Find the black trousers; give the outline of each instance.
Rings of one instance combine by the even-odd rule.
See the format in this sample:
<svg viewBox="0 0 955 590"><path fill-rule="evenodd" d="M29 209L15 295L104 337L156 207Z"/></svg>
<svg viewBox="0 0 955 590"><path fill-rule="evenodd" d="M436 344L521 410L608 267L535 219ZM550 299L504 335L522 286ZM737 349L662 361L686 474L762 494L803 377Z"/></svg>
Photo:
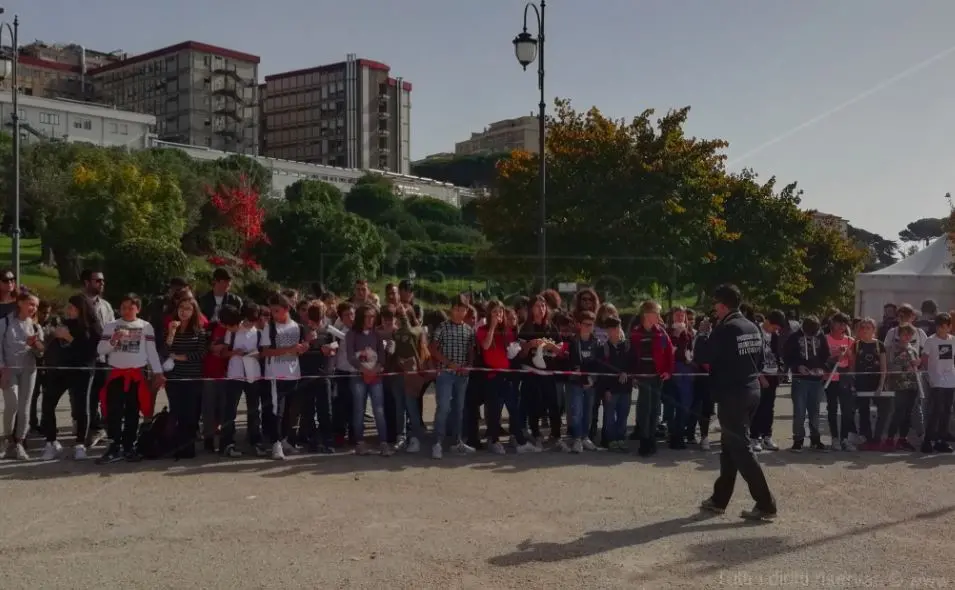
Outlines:
<svg viewBox="0 0 955 590"><path fill-rule="evenodd" d="M95 432L104 428L103 421L101 414L98 392L102 390L111 367L106 363L97 362L94 370L92 390L93 394L90 396L89 425L90 432Z"/></svg>
<svg viewBox="0 0 955 590"><path fill-rule="evenodd" d="M485 405L485 390L487 381L486 374L481 372L473 372L469 377L465 397L465 402L463 418L463 438L468 445L477 448L481 442L480 431L481 407ZM485 409L485 417L489 410Z"/></svg>
<svg viewBox="0 0 955 590"><path fill-rule="evenodd" d="M691 413L686 435L687 439L694 439L696 426L698 423L701 438L708 438L711 420L714 413L714 405L709 387L708 377L696 377L694 380L693 403L691 407Z"/></svg>
<svg viewBox="0 0 955 590"><path fill-rule="evenodd" d="M541 438L541 420L547 414L552 437L559 440L561 432L561 413L554 377L545 375L525 374L521 384L521 401L531 434L535 438Z"/></svg>
<svg viewBox="0 0 955 590"><path fill-rule="evenodd" d="M397 425L397 407L395 398L391 386L391 379L383 379L384 403L386 434L386 442L393 445L397 443L398 430Z"/></svg>
<svg viewBox="0 0 955 590"><path fill-rule="evenodd" d="M919 392L917 390L904 390L895 392L895 406L893 414L887 434L887 438L895 438L897 434L901 438L907 438L911 427L913 410L918 399Z"/></svg>
<svg viewBox="0 0 955 590"><path fill-rule="evenodd" d="M925 435L924 440L928 442L934 442L947 440L949 436L949 426L955 389L931 387L928 395L925 425Z"/></svg>
<svg viewBox="0 0 955 590"><path fill-rule="evenodd" d="M759 392L734 391L729 393L724 391L718 396L717 413L721 428L720 473L715 483L711 498L715 505L725 509L733 495L737 474L741 476L747 484L758 509L770 513L775 513L777 508L775 499L770 490L765 476L749 443L747 431L760 401Z"/></svg>
<svg viewBox="0 0 955 590"><path fill-rule="evenodd" d="M199 407L196 402L201 401L203 382L199 380L191 381L169 380L165 387L169 404L169 411L176 424L176 448L194 446L199 420Z"/></svg>
<svg viewBox="0 0 955 590"><path fill-rule="evenodd" d="M248 429L248 434L251 444L258 444L261 440L261 427L258 418L259 414L258 407L262 382L249 383L242 380L229 380L225 383L222 410L220 441L220 448L222 449L235 444L237 415L239 403L244 392L246 396ZM256 423L253 424L253 412L256 417ZM250 408L255 407L254 412Z"/></svg>
<svg viewBox="0 0 955 590"><path fill-rule="evenodd" d="M300 437L309 444L331 446L334 440L334 430L331 417L332 387L332 380L327 378L318 378L314 377L303 378L299 385L299 395L301 403L300 426Z"/></svg>
<svg viewBox="0 0 955 590"><path fill-rule="evenodd" d="M774 377L767 377L767 387L761 387L759 403L750 426L750 437L754 439L760 439L768 437L772 437L772 430L774 418L774 412L778 386L778 379Z"/></svg>
<svg viewBox="0 0 955 590"><path fill-rule="evenodd" d="M352 430L351 426L352 418L352 396L349 387L349 380L353 374L341 371L336 371L333 381L332 419L335 437L347 438L351 444L356 444L355 434Z"/></svg>
<svg viewBox="0 0 955 590"><path fill-rule="evenodd" d="M106 391L106 411L107 433L113 447L121 446L124 451L129 452L133 450L138 434L140 419L139 389L141 382L134 379L129 382L129 389L125 388L125 379L118 378L111 380Z"/></svg>
<svg viewBox="0 0 955 590"><path fill-rule="evenodd" d="M89 401L91 396L98 398L98 392L92 392L93 371L85 367L75 369L62 369L48 375L42 402L42 419L41 428L48 442L57 440L56 408L63 395L68 391L72 418L75 424L76 444L85 444L89 428Z"/></svg>
<svg viewBox="0 0 955 590"><path fill-rule="evenodd" d="M865 437L867 441L873 441L877 442L882 440L889 422L890 416L892 412L894 404L894 398L890 397L868 397L865 396L857 398L856 402L859 413L859 434ZM871 423L871 418L870 409L873 404L876 408L877 412L877 419L874 429ZM947 432L947 419L946 417L945 428L944 432ZM951 396L949 396L949 409L951 405Z"/></svg>
<svg viewBox="0 0 955 590"><path fill-rule="evenodd" d="M840 381L832 381L826 389L827 411L827 417L830 435L834 440L845 441L850 433L857 433L854 416L857 409L857 403L852 392L847 383ZM864 418L860 413L860 424L864 420L868 421L867 411Z"/></svg>
<svg viewBox="0 0 955 590"><path fill-rule="evenodd" d="M273 443L289 438L293 432L293 415L288 408L297 402L298 380L273 380L265 382L265 393L262 397L262 430L267 442Z"/></svg>

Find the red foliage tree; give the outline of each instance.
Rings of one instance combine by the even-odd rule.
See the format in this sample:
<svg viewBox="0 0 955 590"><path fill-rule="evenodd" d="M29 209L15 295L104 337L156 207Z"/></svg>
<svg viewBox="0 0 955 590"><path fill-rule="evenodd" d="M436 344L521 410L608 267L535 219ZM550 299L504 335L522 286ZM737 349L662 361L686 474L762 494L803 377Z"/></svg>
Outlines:
<svg viewBox="0 0 955 590"><path fill-rule="evenodd" d="M241 174L235 187L222 184L216 189L207 189L211 205L218 211L226 226L239 237L241 244L238 252L231 253L246 266L254 270L260 268L252 253L255 246L263 243L268 244L269 240L263 229L265 210L260 204L260 195L246 175ZM222 264L221 256L214 256L209 260L214 264Z"/></svg>

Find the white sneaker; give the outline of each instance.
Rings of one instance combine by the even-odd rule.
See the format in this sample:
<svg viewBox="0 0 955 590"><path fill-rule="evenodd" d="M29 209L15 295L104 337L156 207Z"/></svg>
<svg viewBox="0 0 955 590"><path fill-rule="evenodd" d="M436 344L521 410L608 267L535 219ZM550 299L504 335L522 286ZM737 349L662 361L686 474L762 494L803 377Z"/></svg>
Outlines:
<svg viewBox="0 0 955 590"><path fill-rule="evenodd" d="M584 450L583 441L580 439L576 439L573 443L570 450L573 453L582 453Z"/></svg>
<svg viewBox="0 0 955 590"><path fill-rule="evenodd" d="M419 453L421 449L420 443L418 439L414 437L410 438L406 447L405 446L405 451L412 454Z"/></svg>
<svg viewBox="0 0 955 590"><path fill-rule="evenodd" d="M540 437L536 438L532 437L528 440L533 442L532 443L539 451L543 451L544 446L543 443L543 437Z"/></svg>
<svg viewBox="0 0 955 590"><path fill-rule="evenodd" d="M599 447L588 438L584 438L582 441L582 446L585 451L598 451Z"/></svg>
<svg viewBox="0 0 955 590"><path fill-rule="evenodd" d="M90 442L89 447L93 448L107 440L107 435L105 431L101 429L94 432L90 435Z"/></svg>
<svg viewBox="0 0 955 590"><path fill-rule="evenodd" d="M516 447L517 454L521 454L538 453L542 450L536 446L528 441L523 444Z"/></svg>
<svg viewBox="0 0 955 590"><path fill-rule="evenodd" d="M488 449L492 454L501 455L505 455L506 451L503 445L498 442L496 442L489 445Z"/></svg>
<svg viewBox="0 0 955 590"><path fill-rule="evenodd" d="M297 453L296 447L290 443L289 443L287 439L283 439L281 442L282 452L283 450L284 455L293 455Z"/></svg>
<svg viewBox="0 0 955 590"><path fill-rule="evenodd" d="M389 457L394 455L395 451L394 450L389 443L385 442L380 444L380 452L381 456L385 457Z"/></svg>
<svg viewBox="0 0 955 590"><path fill-rule="evenodd" d="M460 455L472 454L475 453L475 449L466 444L462 442L460 442L452 448L453 452L454 452Z"/></svg>
<svg viewBox="0 0 955 590"><path fill-rule="evenodd" d="M841 441L841 450L848 452L856 452L857 450L856 446L847 438Z"/></svg>
<svg viewBox="0 0 955 590"><path fill-rule="evenodd" d="M361 456L366 456L372 454L371 449L365 441L360 441L356 446L355 450L355 454Z"/></svg>
<svg viewBox="0 0 955 590"><path fill-rule="evenodd" d="M17 443L14 450L15 454L15 458L22 461L30 459L29 455L26 450L22 443Z"/></svg>
<svg viewBox="0 0 955 590"><path fill-rule="evenodd" d="M79 444L74 446L74 460L83 461L87 459L87 454L85 445Z"/></svg>
<svg viewBox="0 0 955 590"><path fill-rule="evenodd" d="M7 440L3 440L0 444L0 459L8 459L12 458L13 446L11 442Z"/></svg>
<svg viewBox="0 0 955 590"><path fill-rule="evenodd" d="M59 455L62 450L62 445L57 441L52 442L47 442L45 446L44 450L41 456L41 461L52 461L57 459Z"/></svg>
<svg viewBox="0 0 955 590"><path fill-rule="evenodd" d="M276 442L272 444L271 455L271 459L276 460L285 460L286 458L284 451L282 442Z"/></svg>
<svg viewBox="0 0 955 590"><path fill-rule="evenodd" d="M432 447L432 451L431 455L433 459L443 459L443 448L441 443L435 443Z"/></svg>
<svg viewBox="0 0 955 590"><path fill-rule="evenodd" d="M753 452L760 452L764 449L763 448L759 439L751 439L750 442L750 446Z"/></svg>
<svg viewBox="0 0 955 590"><path fill-rule="evenodd" d="M567 453L571 452L571 447L567 445L567 443L563 440L559 440L554 448L555 451Z"/></svg>
<svg viewBox="0 0 955 590"><path fill-rule="evenodd" d="M400 438L394 447L395 451L402 451L406 450L407 447L409 443L408 444L408 439L404 438Z"/></svg>
<svg viewBox="0 0 955 590"><path fill-rule="evenodd" d="M699 446L700 444L700 449L703 451L709 451L711 450L711 446L710 439L707 437L703 437L700 441Z"/></svg>

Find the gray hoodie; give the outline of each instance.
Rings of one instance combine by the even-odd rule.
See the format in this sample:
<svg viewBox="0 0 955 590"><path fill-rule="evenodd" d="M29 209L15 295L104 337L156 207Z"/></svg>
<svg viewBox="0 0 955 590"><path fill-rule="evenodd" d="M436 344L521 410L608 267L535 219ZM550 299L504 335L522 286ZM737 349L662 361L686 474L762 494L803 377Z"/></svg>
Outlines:
<svg viewBox="0 0 955 590"><path fill-rule="evenodd" d="M42 337L42 328L31 318L22 321L13 313L0 320L0 331L2 331L2 340L0 340L0 367L27 370L36 370L36 356L34 351L27 343L28 338L35 336Z"/></svg>

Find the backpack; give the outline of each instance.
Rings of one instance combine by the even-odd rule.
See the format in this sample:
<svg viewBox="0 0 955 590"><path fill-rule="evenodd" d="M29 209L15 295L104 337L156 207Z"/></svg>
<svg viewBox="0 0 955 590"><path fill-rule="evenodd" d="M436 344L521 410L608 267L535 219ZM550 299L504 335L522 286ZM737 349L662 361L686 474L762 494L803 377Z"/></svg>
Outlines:
<svg viewBox="0 0 955 590"><path fill-rule="evenodd" d="M274 320L270 320L268 326L269 330L270 344L269 348L273 349L277 348L277 327ZM304 326L293 320L293 322L297 325L299 332L299 337L298 342L301 343L306 340L306 332Z"/></svg>
<svg viewBox="0 0 955 590"><path fill-rule="evenodd" d="M164 407L162 411L156 414L151 421L144 422L140 428L135 445L135 451L145 459L160 459L176 450L176 423L168 411L168 407Z"/></svg>

